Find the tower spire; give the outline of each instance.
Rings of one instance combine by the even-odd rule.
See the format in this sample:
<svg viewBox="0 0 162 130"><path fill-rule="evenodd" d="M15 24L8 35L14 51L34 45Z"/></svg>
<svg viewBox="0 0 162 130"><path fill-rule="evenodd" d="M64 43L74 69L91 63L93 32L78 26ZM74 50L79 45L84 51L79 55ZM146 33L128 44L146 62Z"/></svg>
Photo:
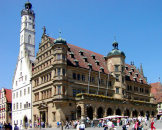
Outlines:
<svg viewBox="0 0 162 130"><path fill-rule="evenodd" d="M144 76L142 64L140 66L140 73Z"/></svg>

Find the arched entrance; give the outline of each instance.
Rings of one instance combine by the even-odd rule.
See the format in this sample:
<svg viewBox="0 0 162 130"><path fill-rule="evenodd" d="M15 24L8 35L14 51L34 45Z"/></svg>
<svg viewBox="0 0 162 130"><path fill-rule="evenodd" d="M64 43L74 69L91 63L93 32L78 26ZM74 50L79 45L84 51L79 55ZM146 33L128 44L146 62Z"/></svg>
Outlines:
<svg viewBox="0 0 162 130"><path fill-rule="evenodd" d="M140 111L140 116L144 116L144 112L142 111Z"/></svg>
<svg viewBox="0 0 162 130"><path fill-rule="evenodd" d="M132 114L133 117L137 117L138 115L136 110L134 110Z"/></svg>
<svg viewBox="0 0 162 130"><path fill-rule="evenodd" d="M111 107L110 109L109 107L107 110L107 116L109 116L113 114L112 111Z"/></svg>
<svg viewBox="0 0 162 130"><path fill-rule="evenodd" d="M130 116L130 113L128 109L127 108L124 112L124 116Z"/></svg>
<svg viewBox="0 0 162 130"><path fill-rule="evenodd" d="M118 108L116 111L116 115L121 115L121 110Z"/></svg>
<svg viewBox="0 0 162 130"><path fill-rule="evenodd" d="M26 129L28 126L28 119L26 115L25 115L23 119L23 127L24 125Z"/></svg>
<svg viewBox="0 0 162 130"><path fill-rule="evenodd" d="M77 119L81 119L81 107L79 105L77 108L77 113L76 116L77 114Z"/></svg>
<svg viewBox="0 0 162 130"><path fill-rule="evenodd" d="M99 107L97 111L97 118L103 118L103 111L102 107Z"/></svg>
<svg viewBox="0 0 162 130"><path fill-rule="evenodd" d="M93 118L93 109L90 105L88 108L87 106L87 117L91 118L89 119L92 120Z"/></svg>

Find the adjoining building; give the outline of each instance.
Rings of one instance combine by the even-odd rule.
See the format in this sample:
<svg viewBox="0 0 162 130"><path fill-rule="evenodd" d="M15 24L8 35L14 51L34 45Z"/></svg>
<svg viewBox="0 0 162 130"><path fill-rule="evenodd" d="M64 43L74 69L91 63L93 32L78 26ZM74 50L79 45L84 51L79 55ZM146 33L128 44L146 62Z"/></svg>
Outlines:
<svg viewBox="0 0 162 130"><path fill-rule="evenodd" d="M31 95L32 89L30 79L31 81L32 69L35 58L35 14L33 10L32 9L32 4L28 2L26 3L25 4L25 10L24 8L21 12L21 21L20 40L20 45L18 58L16 67L15 72L13 77L12 90L12 100L13 98L12 107L12 115L13 119L12 121L12 125L13 127L16 123L20 129L27 127L32 121L32 100Z"/></svg>
<svg viewBox="0 0 162 130"><path fill-rule="evenodd" d="M151 92L153 95L155 99L155 103L157 103L157 114L158 120L162 115L162 84L159 82L155 82L157 83L153 83L149 84L151 85Z"/></svg>
<svg viewBox="0 0 162 130"><path fill-rule="evenodd" d="M12 91L13 90L9 89L2 88L0 91L0 122L1 124L5 124L6 122L6 124L10 123L11 125L12 121Z"/></svg>
<svg viewBox="0 0 162 130"><path fill-rule="evenodd" d="M79 47L68 43L62 38L54 39L50 37L46 34L46 30L45 28L42 37L41 42L39 45L39 51L37 52L36 59L32 74L32 80L33 118L33 123L42 123L46 126L50 126L54 127L57 121L61 121L65 122L67 120L84 119L88 117L92 119L100 118L109 115L126 115L132 117L137 117L138 115L150 117L156 115L156 105L153 101L153 98L150 94L151 88L143 74L143 69L138 70L132 62L130 65L125 63L125 53L118 49L118 43L115 41L113 44L113 50L106 56Z"/></svg>

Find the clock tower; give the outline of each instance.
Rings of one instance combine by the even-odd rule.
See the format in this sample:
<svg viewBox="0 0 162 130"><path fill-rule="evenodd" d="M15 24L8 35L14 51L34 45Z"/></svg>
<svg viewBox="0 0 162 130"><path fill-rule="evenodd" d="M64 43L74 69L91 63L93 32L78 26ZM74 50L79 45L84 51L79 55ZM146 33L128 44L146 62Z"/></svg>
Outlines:
<svg viewBox="0 0 162 130"><path fill-rule="evenodd" d="M12 88L12 125L13 127L16 123L20 129L24 129L27 127L26 124L30 124L31 121L32 123L32 100L31 95L32 91L31 82L30 82L32 74L32 69L35 59L35 14L33 10L32 9L32 5L30 2L26 2L25 4L25 8L21 11L21 23L20 36L20 40L19 57L18 55L17 63L13 79Z"/></svg>

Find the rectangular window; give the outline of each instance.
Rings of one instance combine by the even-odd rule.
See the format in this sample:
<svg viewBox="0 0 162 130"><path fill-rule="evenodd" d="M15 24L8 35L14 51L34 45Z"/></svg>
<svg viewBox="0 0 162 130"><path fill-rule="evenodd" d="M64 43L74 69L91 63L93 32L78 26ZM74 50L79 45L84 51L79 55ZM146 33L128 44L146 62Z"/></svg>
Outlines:
<svg viewBox="0 0 162 130"><path fill-rule="evenodd" d="M116 81L119 82L119 75L116 74L115 77L116 75Z"/></svg>
<svg viewBox="0 0 162 130"><path fill-rule="evenodd" d="M124 83L124 76L122 76L122 83Z"/></svg>
<svg viewBox="0 0 162 130"><path fill-rule="evenodd" d="M82 81L85 81L85 75L82 75Z"/></svg>
<svg viewBox="0 0 162 130"><path fill-rule="evenodd" d="M101 79L101 85L104 85L104 81L105 80Z"/></svg>
<svg viewBox="0 0 162 130"><path fill-rule="evenodd" d="M18 92L16 92L16 96L18 99Z"/></svg>
<svg viewBox="0 0 162 130"><path fill-rule="evenodd" d="M116 88L116 94L119 94L119 88Z"/></svg>
<svg viewBox="0 0 162 130"><path fill-rule="evenodd" d="M77 74L77 80L80 80L80 74Z"/></svg>
<svg viewBox="0 0 162 130"><path fill-rule="evenodd" d="M61 86L57 86L58 90L58 95L61 95Z"/></svg>
<svg viewBox="0 0 162 130"><path fill-rule="evenodd" d="M65 69L63 69L63 76L65 76Z"/></svg>
<svg viewBox="0 0 162 130"><path fill-rule="evenodd" d="M26 94L26 89L24 89L24 97Z"/></svg>
<svg viewBox="0 0 162 130"><path fill-rule="evenodd" d="M59 67L57 70L57 75L60 76L61 72L60 74L61 70Z"/></svg>
<svg viewBox="0 0 162 130"><path fill-rule="evenodd" d="M119 65L115 65L115 72L118 72L119 70Z"/></svg>
<svg viewBox="0 0 162 130"><path fill-rule="evenodd" d="M30 87L28 87L28 94L30 94Z"/></svg>
<svg viewBox="0 0 162 130"><path fill-rule="evenodd" d="M73 89L73 97L77 96L76 95L76 89Z"/></svg>
<svg viewBox="0 0 162 130"><path fill-rule="evenodd" d="M22 91L20 89L20 98L22 95Z"/></svg>
<svg viewBox="0 0 162 130"><path fill-rule="evenodd" d="M22 109L22 103L20 103L20 109Z"/></svg>
<svg viewBox="0 0 162 130"><path fill-rule="evenodd" d="M61 54L57 54L57 60L60 60L61 58Z"/></svg>
<svg viewBox="0 0 162 130"><path fill-rule="evenodd" d="M73 73L73 79L76 79L76 73Z"/></svg>

